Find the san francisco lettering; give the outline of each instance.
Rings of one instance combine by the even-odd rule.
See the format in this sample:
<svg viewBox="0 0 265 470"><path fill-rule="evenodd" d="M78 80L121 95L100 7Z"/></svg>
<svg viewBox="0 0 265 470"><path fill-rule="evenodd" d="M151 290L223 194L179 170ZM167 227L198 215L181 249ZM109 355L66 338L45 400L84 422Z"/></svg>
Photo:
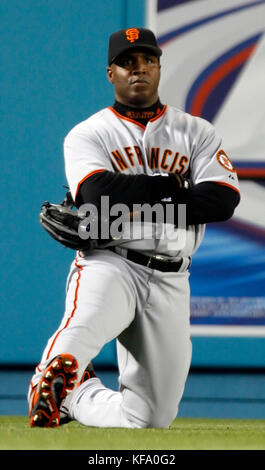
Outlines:
<svg viewBox="0 0 265 470"><path fill-rule="evenodd" d="M173 150L168 148L162 149L159 147L153 147L146 150L148 165L152 170L158 170L160 169L169 173L177 173L179 174L184 173L188 170L189 164L189 159L186 155L182 155L181 152ZM143 166L145 158L139 146L127 146L120 149L112 150L111 154L113 162L118 171L123 171L131 167L139 166Z"/></svg>

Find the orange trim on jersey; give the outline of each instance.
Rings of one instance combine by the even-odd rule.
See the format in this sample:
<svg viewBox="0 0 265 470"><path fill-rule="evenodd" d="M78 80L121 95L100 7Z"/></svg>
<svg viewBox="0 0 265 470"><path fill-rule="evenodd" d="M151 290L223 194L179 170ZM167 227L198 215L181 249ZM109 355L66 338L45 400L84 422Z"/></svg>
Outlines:
<svg viewBox="0 0 265 470"><path fill-rule="evenodd" d="M240 191L238 189L231 185L223 182L217 182L215 181L213 182L219 185L228 187L232 189L238 193L239 195L240 196L241 196Z"/></svg>
<svg viewBox="0 0 265 470"><path fill-rule="evenodd" d="M99 170L95 170L86 175L78 184L75 196L75 200L76 202L77 195L79 190L82 183L91 176L97 173L103 172L107 170L103 169L97 169Z"/></svg>
<svg viewBox="0 0 265 470"><path fill-rule="evenodd" d="M111 106L107 108L110 109L115 115L121 119L131 122L137 125L142 129L145 130L146 127L142 124L132 119L125 116L124 116L118 112L112 107Z"/></svg>
<svg viewBox="0 0 265 470"><path fill-rule="evenodd" d="M47 359L49 359L51 351L58 337L63 330L67 328L71 320L75 314L77 308L78 292L79 290L81 273L83 269L83 267L78 265L76 259L75 261L75 266L79 269L77 278L76 285L74 300L73 307L71 314L67 320L64 326L64 327L59 330L54 338L54 339L48 352L46 360Z"/></svg>
<svg viewBox="0 0 265 470"><path fill-rule="evenodd" d="M118 112L112 107L111 106L107 108L109 109L120 118L128 121L133 123L137 125L144 130L146 129L146 126L145 126L137 121L134 120L123 115ZM150 122L152 122L160 118L165 112L167 108L167 105L164 105L161 111L158 115L151 119L150 118Z"/></svg>
<svg viewBox="0 0 265 470"><path fill-rule="evenodd" d="M161 111L158 115L151 119L150 118L150 122L153 122L161 117L162 117L162 115L166 112L167 106L168 105L164 105Z"/></svg>

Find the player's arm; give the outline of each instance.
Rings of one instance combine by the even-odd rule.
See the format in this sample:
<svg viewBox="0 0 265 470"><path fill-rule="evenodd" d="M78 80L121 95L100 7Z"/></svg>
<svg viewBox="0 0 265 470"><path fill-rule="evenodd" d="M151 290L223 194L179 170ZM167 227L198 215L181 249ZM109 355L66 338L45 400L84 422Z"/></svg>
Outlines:
<svg viewBox="0 0 265 470"><path fill-rule="evenodd" d="M202 224L212 222L225 221L232 217L234 211L240 200L240 193L237 175L232 163L226 154L221 148L222 142L213 125L201 118L192 118L192 135L197 136L193 140L192 154L190 168L190 174L192 182L192 186L186 191L182 191L178 196L178 202L186 204L187 209L186 211L188 224Z"/></svg>
<svg viewBox="0 0 265 470"><path fill-rule="evenodd" d="M195 224L226 220L231 216L238 202L238 194L232 189L213 182L203 182L209 175L203 173L201 161L207 150L213 155L213 151L211 147L216 146L215 138L208 131L208 142L202 134L202 143L196 151L196 156L192 178L195 183L192 187L187 189L181 177L175 174L151 176L147 175L129 175L113 172L110 161L106 161L106 157L100 146L94 139L92 135L88 137L81 134L72 134L65 141L66 171L72 195L78 208L85 203L91 203L100 208L101 196L109 196L109 207L119 203L126 204L131 212L133 204L142 204L146 203L153 205L165 198L171 198L173 202L187 204L187 218L188 224ZM205 161L204 166L207 170L209 162ZM86 166L89 160L89 167Z"/></svg>
<svg viewBox="0 0 265 470"><path fill-rule="evenodd" d="M161 201L161 199L175 196L181 191L182 181L178 175L168 175L164 176L160 175L153 176L143 175L126 175L105 170L94 174L85 179L80 186L77 194L75 203L77 207L85 203L92 203L99 207L101 196L108 196L110 207L116 204L125 204L131 209L134 204L142 204L147 203L151 205Z"/></svg>
<svg viewBox="0 0 265 470"><path fill-rule="evenodd" d="M120 203L126 204L131 209L134 204L141 204L148 203L152 205L160 201L164 198L171 198L177 207L177 203L186 204L186 216L188 225L228 220L232 215L239 201L239 194L231 188L211 182L206 182L198 184L192 187L187 187L184 180L178 175L159 176L136 175L125 175L108 171L104 171L93 175L86 179L80 187L77 196L76 203L77 207L88 202L92 203L99 207L100 205L100 198L105 195L109 196L110 207L115 204ZM167 203L161 202L164 206Z"/></svg>
<svg viewBox="0 0 265 470"><path fill-rule="evenodd" d="M179 203L186 204L186 219L188 225L204 224L206 223L224 221L231 218L237 205L239 204L240 198L239 193L232 188L218 184L214 182L203 182L179 193L178 200Z"/></svg>

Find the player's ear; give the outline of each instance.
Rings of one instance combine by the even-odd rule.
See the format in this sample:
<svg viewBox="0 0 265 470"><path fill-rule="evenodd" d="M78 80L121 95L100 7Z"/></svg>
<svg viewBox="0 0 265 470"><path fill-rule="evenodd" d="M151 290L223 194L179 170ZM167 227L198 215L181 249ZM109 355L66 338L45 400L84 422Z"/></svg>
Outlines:
<svg viewBox="0 0 265 470"><path fill-rule="evenodd" d="M107 76L110 83L113 83L113 71L111 67L109 67L111 66L107 67Z"/></svg>

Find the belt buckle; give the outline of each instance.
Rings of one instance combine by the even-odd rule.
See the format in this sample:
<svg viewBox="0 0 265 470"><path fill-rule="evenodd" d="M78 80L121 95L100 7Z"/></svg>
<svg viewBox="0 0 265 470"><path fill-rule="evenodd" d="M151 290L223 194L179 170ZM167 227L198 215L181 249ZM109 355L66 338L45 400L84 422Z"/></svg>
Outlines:
<svg viewBox="0 0 265 470"><path fill-rule="evenodd" d="M149 259L146 265L146 267L150 267L150 266L152 263L152 261L158 261L159 263L163 263L164 261L164 264L167 260L161 256L157 255L155 256L153 256L149 257Z"/></svg>

